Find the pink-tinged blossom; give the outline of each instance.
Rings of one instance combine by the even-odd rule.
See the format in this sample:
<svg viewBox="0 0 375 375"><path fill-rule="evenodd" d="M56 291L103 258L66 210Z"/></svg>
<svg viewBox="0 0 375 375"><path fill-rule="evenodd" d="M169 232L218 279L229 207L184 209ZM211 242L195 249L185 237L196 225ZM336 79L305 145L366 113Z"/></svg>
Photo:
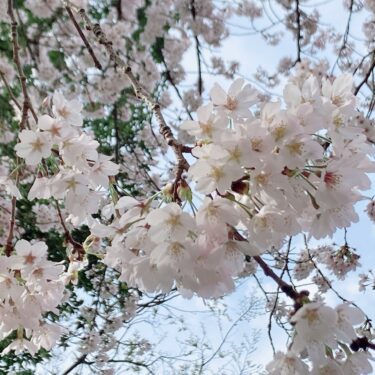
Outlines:
<svg viewBox="0 0 375 375"><path fill-rule="evenodd" d="M41 115L38 120L38 128L43 131L50 135L53 142L56 143L60 142L62 140L66 139L70 136L75 136L75 131L70 128L67 124L60 120L55 119L47 115Z"/></svg>
<svg viewBox="0 0 375 375"><path fill-rule="evenodd" d="M232 203L226 199L216 197L215 199L205 198L196 215L196 222L199 228L204 231L213 238L216 238L220 241L226 241L228 238L228 231L227 224L234 227L237 225L239 220L238 215Z"/></svg>
<svg viewBox="0 0 375 375"><path fill-rule="evenodd" d="M150 201L142 200L138 200L132 197L128 196L122 196L118 201L114 207L122 213L126 210L131 215L135 217L140 217L145 215L149 212L150 208Z"/></svg>
<svg viewBox="0 0 375 375"><path fill-rule="evenodd" d="M327 358L325 362L327 363L316 364L312 370L311 373L313 375L345 375L341 366L335 360L328 358Z"/></svg>
<svg viewBox="0 0 375 375"><path fill-rule="evenodd" d="M196 181L196 190L202 193L209 194L217 189L222 194L231 188L231 183L243 176L243 171L237 163L225 161L213 160L208 162L204 160L200 160L189 169L189 174L192 179Z"/></svg>
<svg viewBox="0 0 375 375"><path fill-rule="evenodd" d="M208 140L214 139L218 139L221 135L223 131L228 125L228 119L218 116L213 113L213 105L211 102L198 108L197 113L198 121L187 120L182 123L181 128L199 139Z"/></svg>
<svg viewBox="0 0 375 375"><path fill-rule="evenodd" d="M31 341L33 343L39 348L43 348L50 351L60 338L62 334L66 331L60 326L56 324L52 323L45 323L40 325L40 327L34 331Z"/></svg>
<svg viewBox="0 0 375 375"><path fill-rule="evenodd" d="M53 113L57 119L62 121L69 125L78 126L78 127L82 126L83 122L81 113L83 106L78 100L74 99L69 101L65 99L61 93L57 92L53 95L53 104L52 109Z"/></svg>
<svg viewBox="0 0 375 375"><path fill-rule="evenodd" d="M0 186L1 188L5 188L6 193L13 197L17 197L15 198L20 199L22 198L22 196L19 190L13 180L6 176L0 176Z"/></svg>
<svg viewBox="0 0 375 375"><path fill-rule="evenodd" d="M98 158L98 154L97 150L99 143L86 134L83 133L78 136L71 138L69 138L60 143L60 152L63 159L66 164L70 166L78 168L81 170L86 170L90 168L90 164L92 164L96 162Z"/></svg>
<svg viewBox="0 0 375 375"><path fill-rule="evenodd" d="M16 266L21 268L34 267L41 261L46 258L47 254L47 245L43 242L39 242L32 244L25 240L22 239L17 242L15 246L15 250L17 255L19 264Z"/></svg>
<svg viewBox="0 0 375 375"><path fill-rule="evenodd" d="M285 354L281 352L276 352L274 358L266 367L267 375L310 375L309 367L298 357L296 353L290 351Z"/></svg>
<svg viewBox="0 0 375 375"><path fill-rule="evenodd" d="M37 352L38 348L34 343L24 338L20 338L22 339L17 339L10 343L0 354L5 355L13 351L15 355L18 355L26 351L28 351L31 355L35 355L36 351Z"/></svg>
<svg viewBox="0 0 375 375"><path fill-rule="evenodd" d="M160 244L152 250L150 257L150 263L154 265L162 272L170 272L176 276L180 273L188 273L192 265L192 243L186 241L182 242L174 241L168 241Z"/></svg>
<svg viewBox="0 0 375 375"><path fill-rule="evenodd" d="M25 159L25 162L30 165L35 165L39 163L44 158L48 158L51 154L51 148L52 144L49 135L43 132L37 132L30 130L22 130L19 134L20 143L16 144L15 148L17 155Z"/></svg>
<svg viewBox="0 0 375 375"><path fill-rule="evenodd" d="M174 203L170 203L159 209L152 210L146 217L146 221L150 226L149 235L152 240L158 243L168 240L184 241L190 232L195 231L195 223L192 217L187 213L183 212L178 204Z"/></svg>
<svg viewBox="0 0 375 375"><path fill-rule="evenodd" d="M335 106L339 107L350 104L355 98L352 93L353 83L353 78L351 74L343 74L335 79L332 84L328 79L322 79L322 93L324 98L330 99Z"/></svg>
<svg viewBox="0 0 375 375"><path fill-rule="evenodd" d="M366 208L366 212L368 216L371 220L371 221L375 222L375 201L373 200L372 200L367 204Z"/></svg>
<svg viewBox="0 0 375 375"><path fill-rule="evenodd" d="M313 302L304 305L295 313L291 319L291 322L294 323L296 334L293 341L292 348L295 352L302 352L303 350L307 350L309 357L314 365L321 365L325 359L325 345L333 349L337 347L336 337L338 318L337 312L333 309L321 303Z"/></svg>
<svg viewBox="0 0 375 375"><path fill-rule="evenodd" d="M42 241L32 244L25 240L19 240L15 245L15 253L8 257L1 257L0 278L2 304L0 308L2 319L0 326L0 337L5 339L13 330L17 330L17 339L10 344L2 353L7 353L13 350L17 353L28 351L33 355L42 347L49 349L56 343L62 332L57 327L41 331L44 321L43 315L48 312L59 313L57 306L62 302L65 286L64 265L47 260L47 246Z"/></svg>
<svg viewBox="0 0 375 375"><path fill-rule="evenodd" d="M350 343L351 341L356 339L357 335L352 325L359 325L363 323L366 318L363 312L358 308L347 303L344 303L336 306L335 310L338 316L338 325L337 338L341 341Z"/></svg>
<svg viewBox="0 0 375 375"><path fill-rule="evenodd" d="M112 157L101 154L99 153L98 158L92 166L90 166L89 178L93 183L95 188L99 185L107 189L109 185L109 176L114 176L118 174L120 166L111 161Z"/></svg>
<svg viewBox="0 0 375 375"><path fill-rule="evenodd" d="M213 104L217 107L219 111L222 111L230 117L236 120L243 118L251 118L252 114L249 109L250 107L259 102L258 95L258 91L256 90L248 84L243 84L246 82L242 79L238 77L230 86L227 94L219 84L215 83L210 92L210 94Z"/></svg>
<svg viewBox="0 0 375 375"><path fill-rule="evenodd" d="M35 199L36 198L43 199L47 199L51 197L51 180L46 177L39 177L41 178L36 178L32 186L29 191L28 196L27 198L31 201Z"/></svg>
<svg viewBox="0 0 375 375"><path fill-rule="evenodd" d="M348 356L345 362L342 367L343 369L344 375L359 375L357 374L364 375L373 374L373 364L370 362L374 362L375 360L369 351L359 351L355 352Z"/></svg>

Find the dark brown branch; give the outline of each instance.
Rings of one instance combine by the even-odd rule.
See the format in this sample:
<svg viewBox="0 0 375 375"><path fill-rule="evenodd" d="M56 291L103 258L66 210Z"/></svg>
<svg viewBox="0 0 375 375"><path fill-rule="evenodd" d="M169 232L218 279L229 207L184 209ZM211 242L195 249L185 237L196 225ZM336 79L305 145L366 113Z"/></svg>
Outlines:
<svg viewBox="0 0 375 375"><path fill-rule="evenodd" d="M277 284L281 291L283 291L288 297L292 299L298 304L301 302L301 298L305 298L309 293L306 291L297 292L292 285L287 283L271 269L267 263L259 256L253 256L252 259L254 259L262 269L265 275L272 278ZM239 241L247 241L234 227L231 227L232 232L235 239ZM282 275L285 271L283 270Z"/></svg>
<svg viewBox="0 0 375 375"><path fill-rule="evenodd" d="M354 91L354 95L357 95L360 90L365 83L367 83L368 80L371 75L371 74L375 68L375 52L373 52L372 57L372 62L364 78L363 79L355 89Z"/></svg>
<svg viewBox="0 0 375 375"><path fill-rule="evenodd" d="M169 69L165 60L162 50L159 50L163 64L166 70L165 72L166 78L170 83L174 89L178 97L181 101L181 102L184 106L187 113L190 119L193 120L193 117L190 111L185 104L185 103L179 89L175 83L173 77L172 77Z"/></svg>
<svg viewBox="0 0 375 375"><path fill-rule="evenodd" d="M296 22L297 26L296 31L297 51L297 57L296 62L301 62L301 42L302 38L301 21L301 14L299 0L296 0L295 6Z"/></svg>
<svg viewBox="0 0 375 375"><path fill-rule="evenodd" d="M76 20L72 11L70 7L66 6L65 8L68 14L78 33L86 47L97 69L102 70L102 66L98 59L97 58L91 46L83 32L80 26Z"/></svg>
<svg viewBox="0 0 375 375"><path fill-rule="evenodd" d="M15 223L16 203L16 198L14 195L11 202L12 206L11 211L11 216L9 229L5 248L5 255L9 257L12 253L14 248L13 247L13 243L14 231Z"/></svg>
<svg viewBox="0 0 375 375"><path fill-rule="evenodd" d="M351 21L353 13L354 1L355 0L351 0L349 7L349 14L347 22L346 27L343 38L343 42L338 53L337 59L333 65L332 70L332 74L335 67L340 59L341 55L345 49L346 48L349 35Z"/></svg>
<svg viewBox="0 0 375 375"><path fill-rule="evenodd" d="M26 48L29 53L30 56L35 65L36 67L37 65L37 58L34 53L31 47L31 42L25 30L25 26L23 22L18 9L16 7L16 12L18 21L21 27L21 32L26 41Z"/></svg>
<svg viewBox="0 0 375 375"><path fill-rule="evenodd" d="M68 374L75 369L79 365L84 363L87 356L87 354L83 354L66 370L62 373L62 375L66 375Z"/></svg>
<svg viewBox="0 0 375 375"><path fill-rule="evenodd" d="M202 95L203 89L202 71L201 64L201 58L200 43L197 35L194 31L194 37L196 52L197 59L198 73L198 82L197 80L198 90L199 94ZM196 19L196 15L195 0L191 0L191 12L193 19L194 23Z"/></svg>
<svg viewBox="0 0 375 375"><path fill-rule="evenodd" d="M20 104L14 94L12 90L5 77L4 73L0 71L0 75L1 79L3 82L11 98L15 104L17 108L21 111L22 111L22 108Z"/></svg>
<svg viewBox="0 0 375 375"><path fill-rule="evenodd" d="M258 264L262 269L265 275L272 278L286 295L292 299L297 302L301 297L301 293L298 293L291 285L287 283L273 271L263 259L259 256L252 257Z"/></svg>
<svg viewBox="0 0 375 375"><path fill-rule="evenodd" d="M369 348L370 349L375 350L375 344L370 342L369 341L367 337L360 337L355 340L353 340L350 346L351 349L356 352L360 349L361 349L365 350Z"/></svg>
<svg viewBox="0 0 375 375"><path fill-rule="evenodd" d="M56 205L57 210L60 223L63 229L66 241L70 243L73 247L73 253L77 255L77 260L82 260L85 254L85 253L84 249L82 245L76 241L75 241L67 227L66 227L62 214L59 204L57 200L54 200Z"/></svg>
<svg viewBox="0 0 375 375"><path fill-rule="evenodd" d="M8 7L7 12L11 20L11 31L13 51L13 60L16 66L19 80L20 80L22 91L24 99L23 98L22 115L21 120L19 126L20 130L24 129L26 124L28 115L29 109L35 121L35 122L39 122L37 116L32 106L28 93L26 83L26 77L23 71L19 56L19 52L20 48L18 43L17 30L17 22L14 14L13 7L13 0L8 0Z"/></svg>

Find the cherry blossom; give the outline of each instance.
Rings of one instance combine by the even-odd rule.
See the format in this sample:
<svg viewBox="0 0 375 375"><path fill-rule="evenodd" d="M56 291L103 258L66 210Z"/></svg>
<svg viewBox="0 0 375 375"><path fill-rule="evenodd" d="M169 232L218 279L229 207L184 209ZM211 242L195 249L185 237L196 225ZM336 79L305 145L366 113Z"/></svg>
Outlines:
<svg viewBox="0 0 375 375"><path fill-rule="evenodd" d="M24 130L19 134L20 142L15 147L18 156L25 158L26 162L31 165L35 165L41 162L42 158L46 158L50 156L52 143L49 137L46 133L39 132L35 132L31 130Z"/></svg>

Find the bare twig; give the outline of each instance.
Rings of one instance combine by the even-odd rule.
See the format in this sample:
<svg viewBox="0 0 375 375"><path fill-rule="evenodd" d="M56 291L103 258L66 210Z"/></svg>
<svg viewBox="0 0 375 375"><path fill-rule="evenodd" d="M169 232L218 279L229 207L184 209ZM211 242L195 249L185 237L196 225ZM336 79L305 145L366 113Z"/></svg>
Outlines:
<svg viewBox="0 0 375 375"><path fill-rule="evenodd" d="M197 35L194 31L194 36L196 52L198 69L198 82L197 80L198 90L199 94L202 95L203 89L202 71L201 66L201 58L200 43ZM191 12L193 19L194 23L196 19L196 15L195 0L191 0L190 7Z"/></svg>
<svg viewBox="0 0 375 375"><path fill-rule="evenodd" d="M375 50L372 55L372 62L363 79L356 87L354 91L354 95L357 95L360 90L362 87L368 80L371 74L375 68Z"/></svg>
<svg viewBox="0 0 375 375"><path fill-rule="evenodd" d="M351 1L349 7L349 14L347 22L346 27L343 38L343 42L338 53L337 59L333 65L331 72L332 75L334 70L334 69L341 57L341 55L347 46L347 43L349 35L351 21L353 13L354 1L355 0L349 0Z"/></svg>
<svg viewBox="0 0 375 375"><path fill-rule="evenodd" d="M28 93L26 83L26 77L23 71L19 56L19 52L20 48L18 43L17 30L17 22L14 14L13 7L13 0L8 0L8 8L7 12L11 20L11 31L13 50L13 60L16 66L21 86L24 99L23 98L22 115L21 120L19 126L20 130L24 129L27 120L28 114L29 109L36 123L38 120L37 116L32 106Z"/></svg>
<svg viewBox="0 0 375 375"><path fill-rule="evenodd" d="M72 11L70 7L66 6L65 8L68 14L78 33L86 47L88 51L91 56L96 68L100 70L102 70L102 66L95 54L91 46L83 32L80 26L76 20Z"/></svg>
<svg viewBox="0 0 375 375"><path fill-rule="evenodd" d="M296 62L301 62L301 42L302 38L301 21L301 14L299 0L296 0L295 5L296 22L297 26L296 32L297 52L297 57Z"/></svg>
<svg viewBox="0 0 375 375"><path fill-rule="evenodd" d="M17 108L18 108L21 112L22 108L20 104L14 94L8 82L7 81L5 76L3 72L0 71L0 75L1 79L3 82L11 98L15 104Z"/></svg>
<svg viewBox="0 0 375 375"><path fill-rule="evenodd" d="M82 245L76 241L75 241L70 232L67 228L64 221L60 207L58 201L54 199L56 206L60 223L63 229L66 240L67 241L73 246L73 254L77 254L77 258L78 260L82 260L85 254L85 253L84 249Z"/></svg>
<svg viewBox="0 0 375 375"><path fill-rule="evenodd" d="M13 243L14 231L15 223L16 203L16 198L14 195L12 198L11 205L12 203L11 210L11 216L8 234L6 242L5 251L5 255L9 257L13 251Z"/></svg>
<svg viewBox="0 0 375 375"><path fill-rule="evenodd" d="M87 354L84 354L79 357L78 358L69 368L62 373L62 375L67 375L73 371L76 367L85 362L86 356L87 358Z"/></svg>
<svg viewBox="0 0 375 375"><path fill-rule="evenodd" d="M170 83L174 89L178 97L181 101L181 102L184 106L187 113L190 119L193 120L193 117L190 111L187 107L186 105L179 89L174 81L167 64L163 54L161 50L160 52L162 61L165 68L166 69L165 74L166 74L166 78Z"/></svg>

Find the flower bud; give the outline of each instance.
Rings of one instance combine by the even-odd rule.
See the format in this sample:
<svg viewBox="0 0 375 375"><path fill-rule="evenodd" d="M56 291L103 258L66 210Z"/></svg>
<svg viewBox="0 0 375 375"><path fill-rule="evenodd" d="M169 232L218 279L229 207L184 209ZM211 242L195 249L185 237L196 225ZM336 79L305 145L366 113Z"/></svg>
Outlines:
<svg viewBox="0 0 375 375"><path fill-rule="evenodd" d="M248 193L249 191L249 183L248 181L238 180L233 182L232 181L231 188L232 191L243 195Z"/></svg>
<svg viewBox="0 0 375 375"><path fill-rule="evenodd" d="M166 202L172 202L173 200L173 185L172 183L168 183L161 189L163 197Z"/></svg>
<svg viewBox="0 0 375 375"><path fill-rule="evenodd" d="M366 207L366 210L365 210L370 219L374 222L375 222L375 201L373 200L371 200Z"/></svg>
<svg viewBox="0 0 375 375"><path fill-rule="evenodd" d="M182 202L183 201L187 200L185 201L191 202L192 200L192 192L189 186L185 180L183 179L181 179L178 184L177 191L177 193Z"/></svg>

